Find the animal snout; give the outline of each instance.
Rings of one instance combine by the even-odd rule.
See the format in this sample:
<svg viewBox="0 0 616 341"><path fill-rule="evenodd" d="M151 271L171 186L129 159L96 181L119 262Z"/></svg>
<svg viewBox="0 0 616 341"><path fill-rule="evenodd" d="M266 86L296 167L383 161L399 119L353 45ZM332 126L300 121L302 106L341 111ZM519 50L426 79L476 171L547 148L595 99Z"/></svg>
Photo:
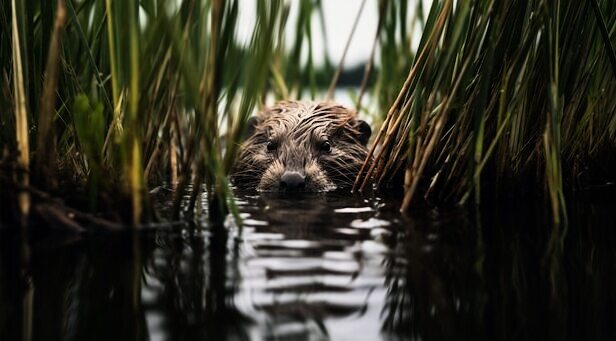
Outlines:
<svg viewBox="0 0 616 341"><path fill-rule="evenodd" d="M287 171L280 177L280 186L281 190L289 192L298 191L305 189L306 181L306 176L299 173L295 171Z"/></svg>

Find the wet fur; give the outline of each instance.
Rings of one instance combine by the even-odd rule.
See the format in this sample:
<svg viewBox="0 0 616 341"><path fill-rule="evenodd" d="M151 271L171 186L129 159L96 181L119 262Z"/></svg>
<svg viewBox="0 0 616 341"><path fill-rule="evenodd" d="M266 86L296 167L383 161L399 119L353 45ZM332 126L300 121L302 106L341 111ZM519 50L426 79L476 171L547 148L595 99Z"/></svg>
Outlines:
<svg viewBox="0 0 616 341"><path fill-rule="evenodd" d="M237 186L245 188L255 188L260 191L279 191L280 178L285 171L296 171L306 176L306 192L320 192L351 186L367 154L366 144L370 134L370 129L365 122L357 120L353 111L331 102L320 103L291 101L283 101L259 113L250 124L248 135L244 142L232 173L232 180ZM325 152L320 148L326 140L331 144L331 152ZM278 146L274 151L268 151L267 145L271 141Z"/></svg>

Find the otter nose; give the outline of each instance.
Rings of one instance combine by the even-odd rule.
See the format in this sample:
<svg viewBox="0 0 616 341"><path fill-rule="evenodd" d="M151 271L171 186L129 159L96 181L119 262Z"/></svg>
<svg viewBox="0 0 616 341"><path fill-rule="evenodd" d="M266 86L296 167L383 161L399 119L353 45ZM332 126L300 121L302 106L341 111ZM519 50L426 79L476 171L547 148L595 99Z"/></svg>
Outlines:
<svg viewBox="0 0 616 341"><path fill-rule="evenodd" d="M280 182L280 186L281 190L286 191L297 191L301 190L305 188L305 176L298 172L292 171L286 171L281 177Z"/></svg>

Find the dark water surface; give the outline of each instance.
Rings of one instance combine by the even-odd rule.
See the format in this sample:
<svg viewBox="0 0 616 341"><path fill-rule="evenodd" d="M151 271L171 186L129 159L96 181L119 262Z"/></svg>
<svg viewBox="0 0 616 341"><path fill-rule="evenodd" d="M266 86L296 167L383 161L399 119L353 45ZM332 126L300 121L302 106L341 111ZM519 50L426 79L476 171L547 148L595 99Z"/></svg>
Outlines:
<svg viewBox="0 0 616 341"><path fill-rule="evenodd" d="M0 340L160 340L407 340L459 339L540 340L616 340L616 204L600 201L571 205L569 228L552 228L543 217L544 206L525 202L498 209L483 206L480 220L465 210L439 211L420 208L408 216L398 214L399 200L354 197L344 193L298 197L260 196L253 194L238 194L241 214L245 223L243 231L229 221L229 236L214 233L204 225L163 227L139 233L101 233L81 236L54 232L34 237L23 250L18 235L5 229L0 231Z"/></svg>

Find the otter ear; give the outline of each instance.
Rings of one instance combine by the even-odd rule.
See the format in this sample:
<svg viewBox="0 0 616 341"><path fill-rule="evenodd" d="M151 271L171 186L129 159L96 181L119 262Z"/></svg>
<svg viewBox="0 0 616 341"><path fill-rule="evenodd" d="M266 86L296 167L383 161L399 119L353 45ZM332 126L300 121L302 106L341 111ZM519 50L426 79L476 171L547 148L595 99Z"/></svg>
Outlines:
<svg viewBox="0 0 616 341"><path fill-rule="evenodd" d="M257 116L253 116L248 119L243 136L242 137L244 141L253 135L259 122L259 120Z"/></svg>
<svg viewBox="0 0 616 341"><path fill-rule="evenodd" d="M371 127L365 121L361 120L357 120L357 125L356 127L360 134L359 134L358 138L362 145L366 146L370 138L372 131L371 132Z"/></svg>

